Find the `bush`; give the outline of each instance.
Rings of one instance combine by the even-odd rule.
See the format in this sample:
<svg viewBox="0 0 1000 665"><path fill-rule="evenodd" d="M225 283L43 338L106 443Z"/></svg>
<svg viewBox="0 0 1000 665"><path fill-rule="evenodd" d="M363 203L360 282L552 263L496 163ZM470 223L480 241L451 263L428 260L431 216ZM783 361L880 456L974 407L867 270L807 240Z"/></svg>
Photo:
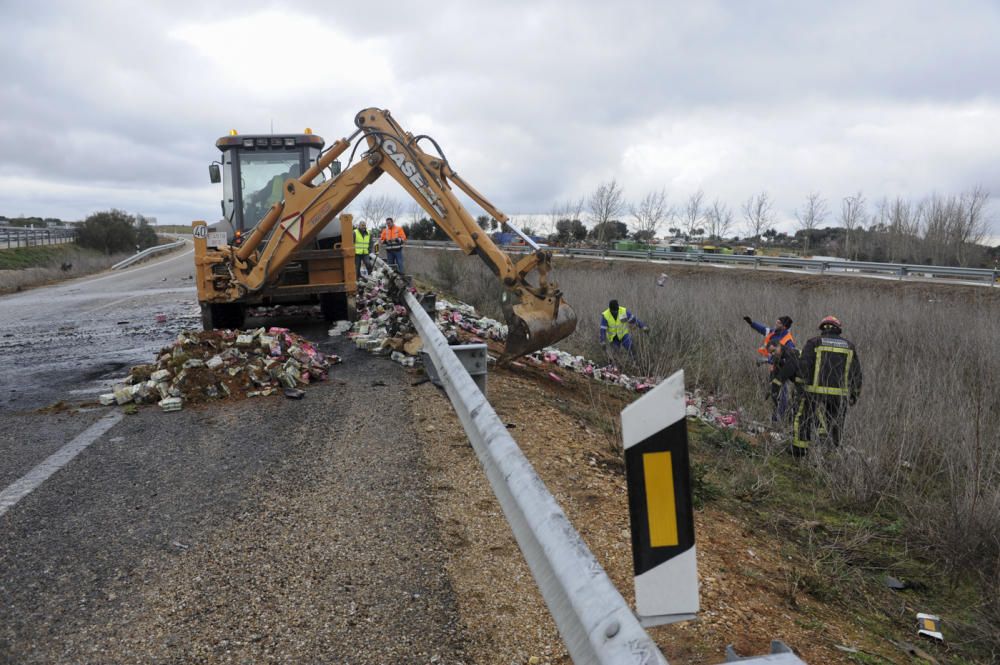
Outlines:
<svg viewBox="0 0 1000 665"><path fill-rule="evenodd" d="M77 241L80 246L100 251L107 255L118 253L129 253L156 245L158 241L154 229L142 215L137 217L116 209L91 214L79 227Z"/></svg>

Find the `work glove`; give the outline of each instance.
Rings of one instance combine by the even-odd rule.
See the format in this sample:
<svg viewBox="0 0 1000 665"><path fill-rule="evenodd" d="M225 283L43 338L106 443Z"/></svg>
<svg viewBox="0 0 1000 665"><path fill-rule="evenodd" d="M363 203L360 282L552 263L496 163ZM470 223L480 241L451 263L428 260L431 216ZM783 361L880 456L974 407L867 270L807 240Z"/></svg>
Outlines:
<svg viewBox="0 0 1000 665"><path fill-rule="evenodd" d="M753 322L752 321L751 317L747 316L744 316L743 319L748 325L752 325Z"/></svg>
<svg viewBox="0 0 1000 665"><path fill-rule="evenodd" d="M641 329L646 333L649 333L651 329L648 325Z"/></svg>
<svg viewBox="0 0 1000 665"><path fill-rule="evenodd" d="M848 400L849 404L849 406L853 406L856 404L857 400L857 395L850 395Z"/></svg>

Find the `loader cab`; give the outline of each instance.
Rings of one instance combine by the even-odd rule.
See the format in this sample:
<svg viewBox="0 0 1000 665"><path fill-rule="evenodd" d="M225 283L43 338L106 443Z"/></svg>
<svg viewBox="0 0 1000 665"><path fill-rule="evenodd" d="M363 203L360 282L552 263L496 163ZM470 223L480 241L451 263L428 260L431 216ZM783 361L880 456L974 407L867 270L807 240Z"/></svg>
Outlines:
<svg viewBox="0 0 1000 665"><path fill-rule="evenodd" d="M308 131L302 134L261 135L257 134L239 135L235 131L217 141L216 145L222 153L221 163L210 166L210 174L213 183L223 182L223 197L221 203L223 219L216 227L227 232L231 242L237 234L244 236L261 220L273 204L282 198L282 187L286 179L298 177L316 162L324 145L324 139Z"/></svg>

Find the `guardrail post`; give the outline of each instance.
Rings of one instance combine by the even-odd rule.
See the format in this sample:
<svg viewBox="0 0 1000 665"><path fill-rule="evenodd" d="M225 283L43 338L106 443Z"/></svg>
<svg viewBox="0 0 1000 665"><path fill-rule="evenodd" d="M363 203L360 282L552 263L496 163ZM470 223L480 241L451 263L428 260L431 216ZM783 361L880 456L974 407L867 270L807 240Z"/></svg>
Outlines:
<svg viewBox="0 0 1000 665"><path fill-rule="evenodd" d="M899 280L903 280L907 273L905 266L900 265L898 270Z"/></svg>

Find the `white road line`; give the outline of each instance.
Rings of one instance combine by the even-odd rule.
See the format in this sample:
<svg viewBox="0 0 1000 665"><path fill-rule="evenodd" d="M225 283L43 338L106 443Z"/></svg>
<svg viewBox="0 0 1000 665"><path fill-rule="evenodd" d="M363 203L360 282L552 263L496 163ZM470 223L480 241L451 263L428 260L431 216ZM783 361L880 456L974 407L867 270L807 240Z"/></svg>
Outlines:
<svg viewBox="0 0 1000 665"><path fill-rule="evenodd" d="M24 476L0 492L0 517L17 503L40 485L53 474L68 463L78 454L101 436L122 419L122 413L116 410L100 419L59 450L51 455Z"/></svg>

